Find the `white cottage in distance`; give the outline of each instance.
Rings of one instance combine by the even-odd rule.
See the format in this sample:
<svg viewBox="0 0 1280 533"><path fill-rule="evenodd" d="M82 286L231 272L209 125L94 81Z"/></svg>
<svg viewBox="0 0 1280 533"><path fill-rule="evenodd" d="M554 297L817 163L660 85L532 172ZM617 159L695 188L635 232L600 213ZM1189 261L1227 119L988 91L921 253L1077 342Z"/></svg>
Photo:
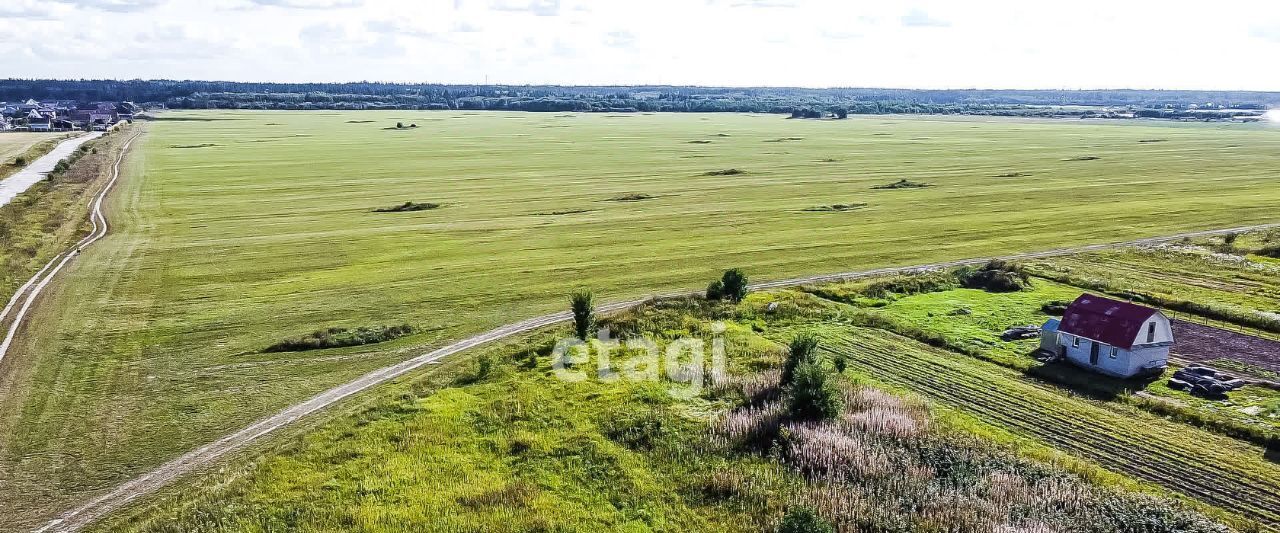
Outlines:
<svg viewBox="0 0 1280 533"><path fill-rule="evenodd" d="M1113 377L1126 378L1141 375L1159 375L1167 366L1170 347L1174 343L1169 319L1158 310L1138 305L1084 293L1067 308L1062 319L1051 319L1043 326L1041 347L1079 366Z"/></svg>

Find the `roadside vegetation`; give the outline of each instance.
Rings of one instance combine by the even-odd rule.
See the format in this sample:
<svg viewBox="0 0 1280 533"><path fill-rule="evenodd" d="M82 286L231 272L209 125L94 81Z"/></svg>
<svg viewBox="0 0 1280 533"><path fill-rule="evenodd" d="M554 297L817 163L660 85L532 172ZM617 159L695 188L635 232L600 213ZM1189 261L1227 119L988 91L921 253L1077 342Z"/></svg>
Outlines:
<svg viewBox="0 0 1280 533"><path fill-rule="evenodd" d="M1280 167L1280 139L1252 125L971 119L966 117L852 117L837 122L726 114L588 115L485 113L451 110L319 113L171 112L149 124L119 190L106 202L113 233L75 265L76 270L33 316L34 328L18 340L9 356L28 365L0 401L0 505L24 528L87 496L354 377L403 360L409 347L422 351L521 319L564 310L566 289L582 285L611 301L703 288L727 266L740 266L758 281L1012 253L1272 221L1280 193L1263 169ZM260 353L263 347L330 325L404 324L420 329L393 342L285 355ZM428 200L449 206L429 216L372 215L369 210L410 199ZM874 194L873 206L843 215L804 213L809 206L864 200ZM906 175L935 186L901 191L870 191ZM631 203L603 201L637 192L659 199ZM399 121L420 127L400 135L380 130ZM1102 157L1086 164L1060 161L1082 152ZM537 216L586 206L594 210L587 215ZM701 176L709 170L746 169L734 176ZM681 141L714 136L715 143L695 146ZM991 178L1009 171L1029 172L1031 177ZM1182 150L1195 157L1169 158L1168 150ZM1203 179L1205 165L1213 167L1215 180ZM176 149L211 142L216 148Z"/></svg>
<svg viewBox="0 0 1280 533"><path fill-rule="evenodd" d="M110 175L110 167L126 135L115 133L85 144L65 160L60 160L49 177L0 208L0 302L6 302L16 289L56 254L64 251L88 230L88 199L97 193ZM53 148L62 135L56 137L41 135L42 141L26 150L25 162L29 162Z"/></svg>

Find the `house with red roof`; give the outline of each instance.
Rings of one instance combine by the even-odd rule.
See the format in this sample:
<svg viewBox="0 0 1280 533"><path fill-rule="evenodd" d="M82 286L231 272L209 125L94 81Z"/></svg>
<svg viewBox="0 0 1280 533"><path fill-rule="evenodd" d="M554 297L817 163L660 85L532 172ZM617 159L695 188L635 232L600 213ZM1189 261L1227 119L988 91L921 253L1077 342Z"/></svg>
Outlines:
<svg viewBox="0 0 1280 533"><path fill-rule="evenodd" d="M1152 308L1085 293L1078 298L1065 310L1062 320L1052 319L1042 328L1042 348L1052 351L1076 365L1110 376L1124 378L1142 375L1159 375L1167 366L1170 348L1174 341L1169 320L1163 313Z"/></svg>

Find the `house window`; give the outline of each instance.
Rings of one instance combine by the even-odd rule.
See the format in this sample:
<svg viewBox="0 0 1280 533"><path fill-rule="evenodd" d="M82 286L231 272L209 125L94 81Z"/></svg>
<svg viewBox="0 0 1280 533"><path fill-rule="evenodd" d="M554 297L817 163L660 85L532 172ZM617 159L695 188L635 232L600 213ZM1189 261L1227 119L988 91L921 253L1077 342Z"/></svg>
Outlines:
<svg viewBox="0 0 1280 533"><path fill-rule="evenodd" d="M1147 334L1147 343L1151 343L1154 342L1155 337L1156 323L1151 321L1148 325Z"/></svg>
<svg viewBox="0 0 1280 533"><path fill-rule="evenodd" d="M1116 359L1118 355L1118 348L1116 347L1111 347L1110 350L1109 357L1112 359Z"/></svg>
<svg viewBox="0 0 1280 533"><path fill-rule="evenodd" d="M1076 336L1077 337L1073 337L1073 347L1075 348L1079 348L1080 346L1080 337Z"/></svg>

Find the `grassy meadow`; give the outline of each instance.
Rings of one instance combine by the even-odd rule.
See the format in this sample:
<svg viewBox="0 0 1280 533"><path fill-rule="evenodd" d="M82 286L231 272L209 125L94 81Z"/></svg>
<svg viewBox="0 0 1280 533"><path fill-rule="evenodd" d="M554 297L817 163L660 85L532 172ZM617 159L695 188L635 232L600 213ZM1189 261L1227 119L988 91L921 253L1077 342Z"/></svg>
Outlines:
<svg viewBox="0 0 1280 533"><path fill-rule="evenodd" d="M1169 497L1198 486L1236 512L1271 505L1276 497L1265 493L1276 467L1242 452L1240 444L1149 416L1123 412L1022 381L995 365L940 351L882 331L842 324L842 307L796 291L754 294L740 305L670 300L606 320L612 330L649 338L661 349L678 339L722 340L729 373L710 378L707 387L691 395L685 385L663 380L561 380L552 369L549 334L498 349L482 349L476 361L390 388L357 409L247 461L238 461L182 490L171 489L95 526L100 531L397 531L421 529L452 531L772 531L787 509L810 508L842 530L987 532L1004 530L1094 532L1225 532L1195 509L1232 521L1240 518L1206 507L1173 502ZM819 332L824 361L847 356L849 367L839 372L845 417L827 423L796 420L784 413L777 369L788 339L801 331ZM951 365L949 396L917 380L938 365ZM1207 467L1181 480L1166 474L1198 459ZM1174 451L1189 442L1212 442L1216 453ZM640 354L628 349L610 358L623 369ZM1106 446L1105 441L1134 430L1140 433L1120 446ZM1080 452L1086 462L1054 450L1049 444ZM1098 468L1095 459L1139 480ZM1156 460L1130 461L1139 454L1152 454ZM979 397L983 385L999 388ZM921 389L919 396L895 384Z"/></svg>
<svg viewBox="0 0 1280 533"><path fill-rule="evenodd" d="M605 301L702 287L726 267L741 266L758 280L1126 240L1181 231L1275 222L1274 169L1280 168L1280 130L1259 125L1007 120L955 117L858 117L843 121L811 121L739 114L613 115L432 112L170 112L150 124L125 167L126 179L108 202L114 233L87 252L49 293L7 361L0 394L0 508L7 520L25 526L205 442L359 374L497 325L565 307L565 293L585 285ZM387 343L307 352L263 353L265 347L321 329L407 325L419 332ZM378 212L407 202L440 204L431 210ZM904 180L926 187L876 188Z"/></svg>
<svg viewBox="0 0 1280 533"><path fill-rule="evenodd" d="M59 133L5 132L0 134L0 179L7 177L24 166L16 164L16 159L20 157L26 160L28 164L36 158L54 147L57 141L68 134Z"/></svg>

